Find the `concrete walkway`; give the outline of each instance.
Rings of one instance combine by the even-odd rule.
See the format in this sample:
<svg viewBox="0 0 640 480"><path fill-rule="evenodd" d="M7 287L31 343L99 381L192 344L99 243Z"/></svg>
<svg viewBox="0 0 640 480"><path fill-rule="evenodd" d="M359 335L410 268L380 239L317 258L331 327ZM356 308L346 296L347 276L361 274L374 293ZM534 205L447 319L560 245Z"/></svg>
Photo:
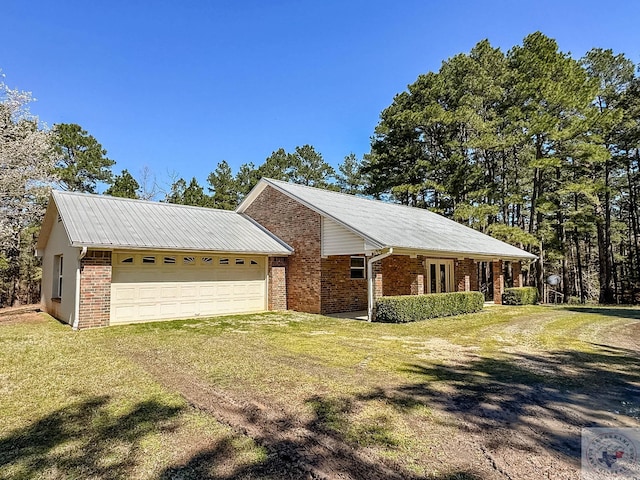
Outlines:
<svg viewBox="0 0 640 480"><path fill-rule="evenodd" d="M339 318L356 320L367 321L368 319L366 310L361 310L363 311L345 312L339 313L326 315L326 316L335 318Z"/></svg>

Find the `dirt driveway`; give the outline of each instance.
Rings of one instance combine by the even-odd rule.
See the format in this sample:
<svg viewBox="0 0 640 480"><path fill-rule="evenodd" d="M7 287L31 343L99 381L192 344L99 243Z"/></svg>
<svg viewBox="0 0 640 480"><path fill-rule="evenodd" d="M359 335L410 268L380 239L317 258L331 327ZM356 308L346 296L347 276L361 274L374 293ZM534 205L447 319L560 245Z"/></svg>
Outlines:
<svg viewBox="0 0 640 480"><path fill-rule="evenodd" d="M489 313L477 325L454 332L446 325L425 325L426 333L416 327L374 326L328 319L298 320L285 316L267 326L241 320L183 325L174 341L155 341L144 333L132 349L131 337L117 341L115 348L142 366L165 386L180 393L189 403L253 439L268 450L268 460L233 474L228 478L304 478L563 479L580 479L580 437L582 427L640 427L640 310L562 310L546 311L539 307L531 313L516 312L507 322ZM165 472L164 478L207 478L208 463L219 457L216 451L205 452ZM198 331L200 354L193 355L183 349L190 344L183 330ZM355 358L341 359L338 352L346 351ZM211 362L223 351L228 358L217 357L218 367Z"/></svg>

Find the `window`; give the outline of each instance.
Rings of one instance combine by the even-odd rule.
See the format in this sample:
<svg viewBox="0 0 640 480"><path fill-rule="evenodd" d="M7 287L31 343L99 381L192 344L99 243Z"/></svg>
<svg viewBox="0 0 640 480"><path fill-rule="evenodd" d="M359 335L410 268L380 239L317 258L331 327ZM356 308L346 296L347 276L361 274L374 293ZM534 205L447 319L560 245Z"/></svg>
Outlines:
<svg viewBox="0 0 640 480"><path fill-rule="evenodd" d="M254 260L251 260L250 263L252 265L258 265L258 262Z"/></svg>
<svg viewBox="0 0 640 480"><path fill-rule="evenodd" d="M243 265L245 264L245 260L242 258L236 258L235 260L235 264L238 265Z"/></svg>
<svg viewBox="0 0 640 480"><path fill-rule="evenodd" d="M155 256L143 256L142 259L142 263L145 264L155 264L156 261Z"/></svg>
<svg viewBox="0 0 640 480"><path fill-rule="evenodd" d="M213 258L211 257L201 257L201 261L203 265L211 265L213 262Z"/></svg>
<svg viewBox="0 0 640 480"><path fill-rule="evenodd" d="M52 298L62 298L63 288L63 255L55 255L54 258L54 280L53 291Z"/></svg>
<svg viewBox="0 0 640 480"><path fill-rule="evenodd" d="M134 262L134 257L132 256L128 256L123 258L120 260L120 263L127 264L133 264Z"/></svg>
<svg viewBox="0 0 640 480"><path fill-rule="evenodd" d="M228 265L229 263L229 259L227 258L220 258L219 263L221 265Z"/></svg>
<svg viewBox="0 0 640 480"><path fill-rule="evenodd" d="M350 279L365 279L365 257L350 257Z"/></svg>
<svg viewBox="0 0 640 480"><path fill-rule="evenodd" d="M191 256L187 256L183 257L183 264L186 265L194 265L195 263L195 257Z"/></svg>
<svg viewBox="0 0 640 480"><path fill-rule="evenodd" d="M165 256L163 259L163 263L166 264L175 264L176 262L176 257L174 256Z"/></svg>

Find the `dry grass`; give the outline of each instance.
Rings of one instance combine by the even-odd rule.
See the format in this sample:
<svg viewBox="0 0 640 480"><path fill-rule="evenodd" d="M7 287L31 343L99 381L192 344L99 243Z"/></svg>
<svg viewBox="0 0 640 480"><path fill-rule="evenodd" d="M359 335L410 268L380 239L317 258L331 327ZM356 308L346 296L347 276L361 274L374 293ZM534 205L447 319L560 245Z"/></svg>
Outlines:
<svg viewBox="0 0 640 480"><path fill-rule="evenodd" d="M488 309L478 314L400 325L387 325L293 313L273 313L146 324L73 332L49 318L45 323L0 326L0 478L174 478L189 478L188 469L175 470L181 465L190 465L200 452L218 448L225 453L196 465L197 476L233 479L252 466L267 464L267 451L249 438L219 423L211 413L188 405L189 393L160 380L153 372L178 372L194 385L213 389L236 401L249 401L339 440L398 471L426 478L493 478L484 451L473 452L467 432L481 431L497 402L502 413L512 411L516 421L525 421L534 409L548 407L532 393L542 389L588 396L604 387L611 389L640 387L639 358L629 341L628 329L639 322L639 309L573 309L530 306ZM553 401L567 408L579 407L574 401L553 395ZM462 409L484 411L462 419Z"/></svg>

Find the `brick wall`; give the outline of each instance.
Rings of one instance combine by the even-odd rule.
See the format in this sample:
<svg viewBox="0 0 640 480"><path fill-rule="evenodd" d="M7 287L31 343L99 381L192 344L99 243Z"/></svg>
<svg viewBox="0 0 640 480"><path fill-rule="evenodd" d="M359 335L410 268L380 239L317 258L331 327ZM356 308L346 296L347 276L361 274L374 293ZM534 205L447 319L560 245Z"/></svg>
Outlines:
<svg viewBox="0 0 640 480"><path fill-rule="evenodd" d="M476 262L472 259L465 258L465 259L456 261L454 267L455 285L456 291L479 291L478 278L478 267Z"/></svg>
<svg viewBox="0 0 640 480"><path fill-rule="evenodd" d="M411 282L410 287L410 295L420 295L425 293L425 270L424 263L425 257L419 256L415 258L409 258L410 278Z"/></svg>
<svg viewBox="0 0 640 480"><path fill-rule="evenodd" d="M521 262L519 261L515 261L513 262L512 263L512 269L513 281L514 287L522 287L523 285L523 279L521 269Z"/></svg>
<svg viewBox="0 0 640 480"><path fill-rule="evenodd" d="M268 310L287 310L287 285L286 281L287 259L286 257L273 257L269 259Z"/></svg>
<svg viewBox="0 0 640 480"><path fill-rule="evenodd" d="M111 252L105 251L89 251L81 261L80 296L80 306L78 328L82 329L109 325L110 316L111 286L112 271L111 260Z"/></svg>
<svg viewBox="0 0 640 480"><path fill-rule="evenodd" d="M493 289L494 303L498 304L502 304L502 294L504 290L503 262L500 260L492 262Z"/></svg>
<svg viewBox="0 0 640 480"><path fill-rule="evenodd" d="M326 314L331 313L346 312L363 310L367 309L367 279L350 279L350 273L351 269L350 264L350 256L344 255L342 256L332 256L322 259L321 263L322 269L322 293L321 297L322 301L322 313Z"/></svg>
<svg viewBox="0 0 640 480"><path fill-rule="evenodd" d="M411 295L412 278L411 267L411 260L409 256L397 255L392 255L382 260L382 272L384 296Z"/></svg>
<svg viewBox="0 0 640 480"><path fill-rule="evenodd" d="M312 313L321 313L321 216L315 212L271 187L267 186L246 210L245 213L271 232L294 248L294 253L289 257L286 272L287 305L290 309Z"/></svg>

